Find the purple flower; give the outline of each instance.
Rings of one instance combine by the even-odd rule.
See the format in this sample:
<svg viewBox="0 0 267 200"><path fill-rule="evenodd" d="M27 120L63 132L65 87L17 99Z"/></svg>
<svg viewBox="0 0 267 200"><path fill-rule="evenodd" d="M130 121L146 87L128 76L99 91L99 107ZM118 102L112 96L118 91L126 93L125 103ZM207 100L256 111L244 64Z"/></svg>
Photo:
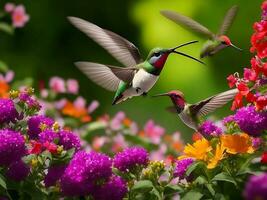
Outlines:
<svg viewBox="0 0 267 200"><path fill-rule="evenodd" d="M21 160L17 161L14 162L10 164L6 173L7 177L13 180L17 181L21 181L26 178L29 174L30 170L29 166Z"/></svg>
<svg viewBox="0 0 267 200"><path fill-rule="evenodd" d="M263 142L262 138L258 137L252 137L252 144L253 148L257 149L261 146Z"/></svg>
<svg viewBox="0 0 267 200"><path fill-rule="evenodd" d="M206 120L208 121L206 121L200 126L199 131L202 135L206 137L213 136L218 136L222 134L222 129L214 124L212 121Z"/></svg>
<svg viewBox="0 0 267 200"><path fill-rule="evenodd" d="M247 107L243 107L237 111L234 117L234 118L236 122L239 126L241 130L252 136L259 136L262 132L263 130L267 128L267 112L258 112L256 111L254 106L249 106Z"/></svg>
<svg viewBox="0 0 267 200"><path fill-rule="evenodd" d="M126 182L120 177L116 176L112 176L108 182L101 186L96 188L93 192L93 195L94 199L99 200L122 200L126 194L127 193L127 189Z"/></svg>
<svg viewBox="0 0 267 200"><path fill-rule="evenodd" d="M48 172L44 179L45 187L47 187L54 186L59 179L60 179L66 168L66 166L64 165L53 165L55 166L51 166L48 170Z"/></svg>
<svg viewBox="0 0 267 200"><path fill-rule="evenodd" d="M223 119L223 124L225 125L234 121L234 115L230 115L226 117Z"/></svg>
<svg viewBox="0 0 267 200"><path fill-rule="evenodd" d="M0 99L0 124L4 123L15 122L15 120L19 117L19 113L18 113L12 100L10 99Z"/></svg>
<svg viewBox="0 0 267 200"><path fill-rule="evenodd" d="M244 192L244 196L246 200L256 200L260 199L264 200L267 199L267 173L263 173L259 175L254 175L250 176L250 177L247 183L246 184Z"/></svg>
<svg viewBox="0 0 267 200"><path fill-rule="evenodd" d="M22 92L19 95L19 100L22 102L26 103L29 108L33 108L40 109L41 107L41 106L37 100L32 97L32 96L27 93L29 92L24 92L26 91Z"/></svg>
<svg viewBox="0 0 267 200"><path fill-rule="evenodd" d="M59 139L59 134L54 132L55 131L50 130L46 130L42 132L39 135L39 141L42 143L48 142L51 143L49 142L57 143Z"/></svg>
<svg viewBox="0 0 267 200"><path fill-rule="evenodd" d="M59 143L57 144L62 145L63 145L64 149L69 150L67 149L76 148L74 149L79 150L81 146L79 137L73 133L68 131L62 130L63 131L59 131L58 136L59 134Z"/></svg>
<svg viewBox="0 0 267 200"><path fill-rule="evenodd" d="M107 156L103 154L94 152L87 153L84 151L80 151L75 154L73 158L64 172L60 181L62 192L65 196L80 196L89 194L92 190L92 188L96 183L108 180L112 173L111 168L112 163L111 159Z"/></svg>
<svg viewBox="0 0 267 200"><path fill-rule="evenodd" d="M38 137L39 133L41 133L41 129L40 128L41 124L43 124L49 127L53 127L52 126L54 122L54 120L48 117L46 117L41 115L37 115L32 117L28 120L28 133L31 139L34 139Z"/></svg>
<svg viewBox="0 0 267 200"><path fill-rule="evenodd" d="M25 144L24 137L19 133L11 130L5 129L4 130L0 130L0 165L8 165L12 163L13 162L20 160L21 157L25 155L26 150L25 148Z"/></svg>
<svg viewBox="0 0 267 200"><path fill-rule="evenodd" d="M185 178L185 175L186 171L194 161L194 159L192 158L183 158L185 159L178 160L176 163L176 165L174 171L174 177L179 177L179 179L181 179Z"/></svg>
<svg viewBox="0 0 267 200"><path fill-rule="evenodd" d="M114 166L120 170L121 171L125 172L129 170L133 170L135 167L140 166L145 166L147 165L149 160L148 155L148 153L144 148L140 147L130 147L121 152L117 153L114 158Z"/></svg>

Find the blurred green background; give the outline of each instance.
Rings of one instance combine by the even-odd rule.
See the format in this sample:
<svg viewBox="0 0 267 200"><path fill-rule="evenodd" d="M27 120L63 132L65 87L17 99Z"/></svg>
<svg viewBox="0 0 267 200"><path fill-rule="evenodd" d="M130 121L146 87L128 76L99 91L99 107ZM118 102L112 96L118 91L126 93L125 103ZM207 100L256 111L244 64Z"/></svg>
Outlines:
<svg viewBox="0 0 267 200"><path fill-rule="evenodd" d="M209 96L228 89L226 78L229 74L237 71L242 73L242 67L248 66L251 55L249 51L253 23L259 19L261 0L189 0L185 1L179 0L102 0L96 1L88 0L65 1L61 0L25 0L13 2L24 4L30 16L30 22L22 29L17 29L14 37L0 32L0 59L6 62L16 73L16 79L21 79L30 76L34 77L36 81L41 80L48 81L50 77L55 75L67 78L78 78L81 88L81 94L89 101L96 99L100 101L101 106L97 114L106 112L112 114L120 110L125 111L129 117L143 125L150 117L168 129L168 133L179 130L187 140L193 132L180 122L176 115L165 112L165 107L171 104L170 99L164 98L153 99L148 97L138 97L116 106L111 106L113 94L95 85L72 64L76 61L91 61L109 64L118 65L118 62L103 49L70 24L67 20L66 16L78 16L121 35L131 41L139 48L144 59L150 49L157 46L170 47L192 40L198 39L199 43L180 49L184 52L196 57L200 56L199 51L204 40L164 18L158 13L162 9L168 9L178 11L202 23L215 32L218 28L228 8L235 4L239 5L240 9L236 19L228 34L232 42L243 49L242 53L230 48L224 50L215 56L204 60L207 66L202 65L187 58L176 55L170 56L159 80L149 94L154 94L175 89L183 91L188 101L193 103ZM211 116L215 119L230 113L230 104L219 110ZM0 7L2 8L7 1L0 1Z"/></svg>

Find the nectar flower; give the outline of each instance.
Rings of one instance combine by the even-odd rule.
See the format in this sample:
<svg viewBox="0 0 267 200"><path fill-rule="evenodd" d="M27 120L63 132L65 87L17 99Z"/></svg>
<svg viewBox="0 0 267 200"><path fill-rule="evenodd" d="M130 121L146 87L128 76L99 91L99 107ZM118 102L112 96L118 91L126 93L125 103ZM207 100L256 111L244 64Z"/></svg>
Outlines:
<svg viewBox="0 0 267 200"><path fill-rule="evenodd" d="M219 161L223 159L224 158L225 148L222 144L217 144L216 147L214 155L209 161L209 162L207 166L208 169L212 169L216 167Z"/></svg>
<svg viewBox="0 0 267 200"><path fill-rule="evenodd" d="M58 144L63 146L65 150L70 150L68 149L75 148L77 150L79 150L81 146L79 137L73 133L69 131L61 130L61 132L60 130L58 134L59 136L59 140Z"/></svg>
<svg viewBox="0 0 267 200"><path fill-rule="evenodd" d="M93 113L99 106L99 102L95 100L94 101L93 100L89 106L88 105L88 110L89 114Z"/></svg>
<svg viewBox="0 0 267 200"><path fill-rule="evenodd" d="M21 160L17 161L14 162L10 164L6 173L7 177L11 179L16 181L20 181L26 178L28 175L30 171L30 169L28 165Z"/></svg>
<svg viewBox="0 0 267 200"><path fill-rule="evenodd" d="M25 11L25 7L23 5L19 5L15 7L12 13L12 22L14 27L19 28L24 27L25 25L29 20L29 16Z"/></svg>
<svg viewBox="0 0 267 200"><path fill-rule="evenodd" d="M54 120L48 117L47 117L40 115L37 115L30 117L27 123L28 123L28 133L31 139L32 138L37 138L39 134L40 133L42 132L41 127L41 125L44 125L50 128L53 126L54 122Z"/></svg>
<svg viewBox="0 0 267 200"><path fill-rule="evenodd" d="M18 113L12 100L10 99L0 99L0 108L1 112L0 113L0 124L12 122L15 122L18 117L19 117L19 113Z"/></svg>
<svg viewBox="0 0 267 200"><path fill-rule="evenodd" d="M54 76L56 77L52 77L49 82L49 85L52 90L57 93L64 93L66 91L65 84L64 80L62 78L58 77Z"/></svg>
<svg viewBox="0 0 267 200"><path fill-rule="evenodd" d="M65 165L54 165L49 168L47 173L44 179L45 186L47 187L54 186L56 183L60 178L64 172L66 167Z"/></svg>
<svg viewBox="0 0 267 200"><path fill-rule="evenodd" d="M13 11L15 8L15 4L11 3L6 3L4 7L4 10L9 13L13 12Z"/></svg>
<svg viewBox="0 0 267 200"><path fill-rule="evenodd" d="M187 169L193 164L194 160L193 158L186 158L176 161L176 165L174 171L174 177L179 177L179 179L181 179L185 178L185 174Z"/></svg>
<svg viewBox="0 0 267 200"><path fill-rule="evenodd" d="M231 154L244 153L253 153L254 151L253 147L252 146L252 141L250 137L245 133L239 133L241 134L227 135L222 135L220 138L222 145L226 150L226 152Z"/></svg>
<svg viewBox="0 0 267 200"><path fill-rule="evenodd" d="M145 136L146 136L153 142L151 143L158 144L159 144L161 140L161 136L164 135L165 131L165 129L160 126L155 124L153 120L149 120L146 124L144 128Z"/></svg>
<svg viewBox="0 0 267 200"><path fill-rule="evenodd" d="M214 124L212 121L206 120L208 121L206 121L200 126L199 131L202 135L206 137L213 136L218 136L222 134L222 129Z"/></svg>
<svg viewBox="0 0 267 200"><path fill-rule="evenodd" d="M119 169L120 171L124 172L134 170L135 167L142 166L147 166L149 160L148 155L148 153L144 148L140 147L129 147L131 148L127 148L123 151L116 154L113 162L115 167Z"/></svg>
<svg viewBox="0 0 267 200"><path fill-rule="evenodd" d="M77 81L78 80L72 79L68 79L66 82L67 91L72 94L77 94L79 89L79 85Z"/></svg>
<svg viewBox="0 0 267 200"><path fill-rule="evenodd" d="M267 164L267 152L263 152L263 154L261 156L261 163L266 164Z"/></svg>
<svg viewBox="0 0 267 200"><path fill-rule="evenodd" d="M267 180L267 173L263 173L258 175L253 175L251 176L246 184L244 194L245 199L248 200L263 200L267 199L267 194L266 189L267 191L267 184L266 186Z"/></svg>

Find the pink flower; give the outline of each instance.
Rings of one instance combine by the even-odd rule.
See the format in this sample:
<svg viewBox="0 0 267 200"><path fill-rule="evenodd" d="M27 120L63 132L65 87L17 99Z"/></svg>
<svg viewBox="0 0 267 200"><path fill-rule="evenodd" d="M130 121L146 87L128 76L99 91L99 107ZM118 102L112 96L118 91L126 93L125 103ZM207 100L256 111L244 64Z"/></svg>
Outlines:
<svg viewBox="0 0 267 200"><path fill-rule="evenodd" d="M73 103L76 108L85 108L86 104L86 100L82 97L80 96L78 97L77 97L75 101Z"/></svg>
<svg viewBox="0 0 267 200"><path fill-rule="evenodd" d="M15 8L15 4L11 3L6 3L4 7L4 10L9 13L13 12L13 11Z"/></svg>
<svg viewBox="0 0 267 200"><path fill-rule="evenodd" d="M29 16L25 11L25 9L23 5L20 5L16 6L12 13L12 18L13 26L19 28L23 27L29 20Z"/></svg>
<svg viewBox="0 0 267 200"><path fill-rule="evenodd" d="M111 129L114 130L119 130L121 128L123 119L126 117L124 112L121 111L117 113L111 121L110 126Z"/></svg>
<svg viewBox="0 0 267 200"><path fill-rule="evenodd" d="M67 102L67 100L66 99L62 99L56 102L55 103L55 108L59 110L63 108Z"/></svg>
<svg viewBox="0 0 267 200"><path fill-rule="evenodd" d="M66 83L67 87L67 91L72 94L77 94L79 89L79 85L77 81L78 80L72 79L68 79Z"/></svg>
<svg viewBox="0 0 267 200"><path fill-rule="evenodd" d="M97 100L93 100L95 101L92 101L90 105L88 107L88 111L90 114L96 110L99 106L99 102Z"/></svg>
<svg viewBox="0 0 267 200"><path fill-rule="evenodd" d="M63 79L59 77L55 77L57 76L53 77L52 77L49 82L49 85L52 90L57 93L64 93L66 91L65 87L65 83Z"/></svg>
<svg viewBox="0 0 267 200"><path fill-rule="evenodd" d="M152 143L157 144L161 143L160 142L161 136L165 133L165 129L164 128L160 126L155 124L153 120L149 120L146 124L144 128L145 135L151 139Z"/></svg>
<svg viewBox="0 0 267 200"><path fill-rule="evenodd" d="M9 83L10 82L13 80L14 76L14 72L10 70L8 71L7 72L5 76L5 81Z"/></svg>

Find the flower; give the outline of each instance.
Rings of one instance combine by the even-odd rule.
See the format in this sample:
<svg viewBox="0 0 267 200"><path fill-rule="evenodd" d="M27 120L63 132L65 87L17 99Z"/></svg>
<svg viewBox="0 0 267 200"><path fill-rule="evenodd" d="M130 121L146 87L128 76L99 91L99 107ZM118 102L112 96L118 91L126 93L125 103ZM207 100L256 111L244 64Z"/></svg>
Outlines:
<svg viewBox="0 0 267 200"><path fill-rule="evenodd" d="M267 112L258 112L256 111L254 106L246 106L248 107L244 107L238 110L235 115L234 118L236 122L239 126L241 130L253 136L259 136L263 130L267 128Z"/></svg>
<svg viewBox="0 0 267 200"><path fill-rule="evenodd" d="M7 83L6 81L2 80L0 80L0 98L8 98L9 96L8 92L10 88L10 87Z"/></svg>
<svg viewBox="0 0 267 200"><path fill-rule="evenodd" d="M211 148L209 141L204 138L202 138L193 143L193 145L189 144L186 145L183 152L184 152L184 155L181 157L190 157L194 158L198 160L207 160L207 153L211 151L212 150L212 146Z"/></svg>
<svg viewBox="0 0 267 200"><path fill-rule="evenodd" d="M234 87L237 81L237 80L235 76L231 74L231 76L230 74L227 78L228 84L230 88Z"/></svg>
<svg viewBox="0 0 267 200"><path fill-rule="evenodd" d="M44 179L45 187L47 187L54 186L59 179L60 179L66 168L66 165L52 165L54 166L50 166L46 175Z"/></svg>
<svg viewBox="0 0 267 200"><path fill-rule="evenodd" d="M15 121L19 116L19 114L16 109L14 103L11 99L0 99L0 111L1 109L0 116L0 124L12 122L14 123Z"/></svg>
<svg viewBox="0 0 267 200"><path fill-rule="evenodd" d="M193 158L186 158L176 161L176 165L174 171L174 177L179 177L179 179L181 179L185 178L185 174L187 169L193 164L194 160Z"/></svg>
<svg viewBox="0 0 267 200"><path fill-rule="evenodd" d="M25 103L27 104L29 108L35 108L39 110L41 107L41 106L38 101L31 96L27 91L24 91L19 94L19 99L20 101Z"/></svg>
<svg viewBox="0 0 267 200"><path fill-rule="evenodd" d="M253 153L254 151L252 144L251 138L245 133L239 133L241 134L227 135L222 135L220 138L220 140L227 153L233 154L242 153Z"/></svg>
<svg viewBox="0 0 267 200"><path fill-rule="evenodd" d="M148 153L144 148L140 147L129 147L131 148L127 148L121 152L117 153L114 158L113 165L114 163L114 167L118 168L120 171L124 172L134 170L135 167L141 166L145 166L147 165L149 160L148 157Z"/></svg>
<svg viewBox="0 0 267 200"><path fill-rule="evenodd" d="M55 143L46 141L46 142L43 143L43 147L47 149L50 153L54 154L58 153L57 149L57 145Z"/></svg>
<svg viewBox="0 0 267 200"><path fill-rule="evenodd" d="M41 153L42 149L42 144L41 143L34 140L32 140L30 141L31 147L28 152L30 154L37 154Z"/></svg>
<svg viewBox="0 0 267 200"><path fill-rule="evenodd" d="M72 79L68 79L66 82L67 91L72 94L77 94L79 89L79 85L77 81L78 80Z"/></svg>
<svg viewBox="0 0 267 200"><path fill-rule="evenodd" d="M88 105L88 110L89 114L93 113L99 106L99 102L95 100L94 101L93 100L89 106Z"/></svg>
<svg viewBox="0 0 267 200"><path fill-rule="evenodd" d="M52 77L49 82L49 85L52 90L57 93L64 93L66 91L65 84L64 80L62 78L55 76L56 77Z"/></svg>
<svg viewBox="0 0 267 200"><path fill-rule="evenodd" d="M261 155L261 163L266 164L267 164L267 152L266 151L262 153L264 154Z"/></svg>
<svg viewBox="0 0 267 200"><path fill-rule="evenodd" d="M48 117L41 115L36 115L31 117L30 117L27 123L28 123L28 133L31 139L32 138L37 138L40 133L42 132L41 127L43 125L48 126L46 127L51 128L54 123L54 120Z"/></svg>
<svg viewBox="0 0 267 200"><path fill-rule="evenodd" d="M159 144L161 140L161 136L164 135L165 131L165 129L164 128L160 126L155 124L153 120L149 120L146 124L144 128L145 137L146 136L153 142L151 143L158 144Z"/></svg>
<svg viewBox="0 0 267 200"><path fill-rule="evenodd" d="M112 200L122 200L126 194L127 192L127 186L125 181L120 177L116 176L112 176L107 183L106 182L103 186L96 188L96 189L93 193L93 195L94 199L101 200L107 200L105 199Z"/></svg>
<svg viewBox="0 0 267 200"><path fill-rule="evenodd" d="M121 128L122 124L122 123L125 118L126 117L124 112L121 111L117 113L113 118L110 123L110 128L113 130L119 130Z"/></svg>
<svg viewBox="0 0 267 200"><path fill-rule="evenodd" d="M203 122L199 129L199 132L206 137L213 136L218 136L222 134L222 129L214 124L212 121L207 120L206 122L205 120L204 124Z"/></svg>
<svg viewBox="0 0 267 200"><path fill-rule="evenodd" d="M74 107L78 109L82 109L85 108L86 104L86 100L82 97L80 96L78 97L77 97L75 101L73 103Z"/></svg>
<svg viewBox="0 0 267 200"><path fill-rule="evenodd" d="M51 130L46 130L42 132L39 134L39 140L41 143L50 142L56 142L54 141L58 142L59 138L59 135L53 131Z"/></svg>
<svg viewBox="0 0 267 200"><path fill-rule="evenodd" d="M263 173L258 175L253 175L251 176L246 184L244 192L244 196L246 200L258 200L263 199L261 200L267 199L267 194L266 189L267 191L267 184L266 186L267 180L267 173Z"/></svg>
<svg viewBox="0 0 267 200"><path fill-rule="evenodd" d="M15 4L11 3L6 3L4 7L4 10L9 13L13 12L13 11L15 8Z"/></svg>
<svg viewBox="0 0 267 200"><path fill-rule="evenodd" d="M26 178L29 174L30 173L30 169L28 165L21 160L17 161L16 161L10 164L6 173L7 177L13 180L17 181L21 181Z"/></svg>
<svg viewBox="0 0 267 200"><path fill-rule="evenodd" d="M58 132L59 140L58 145L62 145L64 148L64 149L68 150L72 148L76 148L74 149L79 150L81 146L79 137L73 133L69 131L62 130Z"/></svg>
<svg viewBox="0 0 267 200"><path fill-rule="evenodd" d="M208 164L207 167L208 169L212 169L216 167L219 161L223 159L224 158L225 148L222 144L217 144L216 147L214 156L210 159Z"/></svg>
<svg viewBox="0 0 267 200"><path fill-rule="evenodd" d="M8 165L12 163L13 162L20 160L21 157L25 155L26 152L24 138L19 132L12 131L14 130L2 129L4 130L0 130L0 165Z"/></svg>
<svg viewBox="0 0 267 200"><path fill-rule="evenodd" d="M12 13L12 22L14 27L19 28L24 27L27 22L28 22L30 17L29 16L25 11L25 7L23 5L19 5L15 7Z"/></svg>

